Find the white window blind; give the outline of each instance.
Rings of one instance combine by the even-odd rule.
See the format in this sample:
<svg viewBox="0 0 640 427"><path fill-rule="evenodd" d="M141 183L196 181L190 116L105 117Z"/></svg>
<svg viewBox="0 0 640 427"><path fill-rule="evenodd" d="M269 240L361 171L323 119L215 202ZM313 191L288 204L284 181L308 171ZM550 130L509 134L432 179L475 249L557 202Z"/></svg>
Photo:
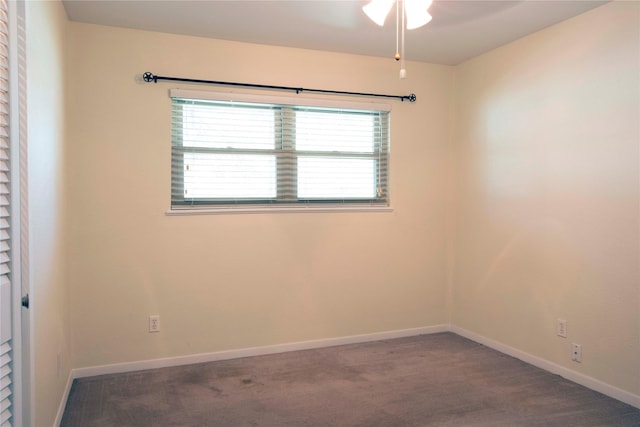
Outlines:
<svg viewBox="0 0 640 427"><path fill-rule="evenodd" d="M6 0L0 0L0 324L0 426L12 426L12 362L11 297L10 264L11 260L10 241L10 199L9 122L9 71L8 60L9 56L8 35L8 6Z"/></svg>
<svg viewBox="0 0 640 427"><path fill-rule="evenodd" d="M387 108L375 109L298 105L287 102L258 102L244 99L231 101L184 96L184 91L172 92L172 182L171 193L172 209L213 208L280 207L319 206L389 206L388 180L389 152L389 112Z"/></svg>

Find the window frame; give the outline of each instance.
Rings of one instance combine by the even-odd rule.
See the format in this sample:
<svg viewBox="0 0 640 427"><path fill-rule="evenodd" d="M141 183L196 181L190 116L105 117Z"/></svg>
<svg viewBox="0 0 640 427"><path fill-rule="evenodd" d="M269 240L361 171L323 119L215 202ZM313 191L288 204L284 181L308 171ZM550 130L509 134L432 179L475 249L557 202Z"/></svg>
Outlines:
<svg viewBox="0 0 640 427"><path fill-rule="evenodd" d="M390 126L390 105L386 104L297 97L266 96L262 95L197 91L180 89L170 89L169 94L172 109L171 140L171 206L166 214L171 215L220 213L244 213L265 212L392 211L390 204L390 178L389 174L391 133ZM184 132L176 122L174 110L176 106L190 101L195 102L219 101L273 106L276 111L273 117L281 116L286 112L295 114L296 110L310 108L353 111L374 116L374 120L381 121L372 128L381 131L378 136L374 136L372 153L356 152L340 152L342 156L374 160L374 193L372 198L320 198L291 196L282 192L283 175L288 175L289 188L294 182L295 194L298 190L298 159L306 157L333 157L338 159L334 151L329 152L302 150L295 150L295 138L274 138L273 150L217 149L193 146L186 148L182 145ZM189 152L234 153L246 154L257 152L262 155L274 155L276 166L275 178L276 194L274 198L253 198L249 199L235 198L192 198L184 197L184 154ZM289 158L289 165L286 170L281 164ZM276 142L281 142L282 146L278 148ZM177 190L181 184L182 190Z"/></svg>

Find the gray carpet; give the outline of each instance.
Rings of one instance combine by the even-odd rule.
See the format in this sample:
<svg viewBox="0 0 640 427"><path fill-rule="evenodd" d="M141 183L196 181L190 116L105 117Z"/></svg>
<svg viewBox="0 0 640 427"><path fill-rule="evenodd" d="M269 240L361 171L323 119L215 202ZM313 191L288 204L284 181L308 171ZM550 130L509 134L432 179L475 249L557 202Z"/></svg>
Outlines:
<svg viewBox="0 0 640 427"><path fill-rule="evenodd" d="M640 410L451 333L437 334L177 367L77 379L73 384L61 425L65 427L82 426L416 426L640 426Z"/></svg>

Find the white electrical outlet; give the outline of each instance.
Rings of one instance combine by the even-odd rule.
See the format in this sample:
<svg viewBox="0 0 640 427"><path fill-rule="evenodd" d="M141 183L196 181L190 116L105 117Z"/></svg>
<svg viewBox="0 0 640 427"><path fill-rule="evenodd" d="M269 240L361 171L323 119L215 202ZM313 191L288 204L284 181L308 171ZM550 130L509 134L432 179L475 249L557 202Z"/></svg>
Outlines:
<svg viewBox="0 0 640 427"><path fill-rule="evenodd" d="M149 332L159 332L160 330L160 316L158 315L150 315L149 318Z"/></svg>
<svg viewBox="0 0 640 427"><path fill-rule="evenodd" d="M567 321L564 319L557 319L557 335L561 337L566 338L567 336Z"/></svg>
<svg viewBox="0 0 640 427"><path fill-rule="evenodd" d="M582 346L579 344L572 343L572 357L571 355L572 361L574 361L580 363L582 362Z"/></svg>

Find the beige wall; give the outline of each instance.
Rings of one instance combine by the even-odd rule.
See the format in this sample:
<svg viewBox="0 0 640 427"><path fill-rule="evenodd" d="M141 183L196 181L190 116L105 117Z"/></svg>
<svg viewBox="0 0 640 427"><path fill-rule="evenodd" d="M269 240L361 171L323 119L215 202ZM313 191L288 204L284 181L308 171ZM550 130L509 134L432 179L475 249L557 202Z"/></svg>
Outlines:
<svg viewBox="0 0 640 427"><path fill-rule="evenodd" d="M452 323L469 330L639 395L640 391L639 196L639 119L640 115L639 2L624 2L609 4L467 62L456 69L457 214ZM571 342L583 345L583 364L572 363L569 358ZM568 321L568 339L558 338L555 331L557 317Z"/></svg>
<svg viewBox="0 0 640 427"><path fill-rule="evenodd" d="M33 379L34 383L33 400L34 417L31 421L34 426L52 425L70 373L69 314L67 302L67 284L65 274L66 245L64 176L65 158L64 52L66 16L60 2L26 2L27 77L28 177L29 280L31 303L32 356L34 361ZM60 373L56 365L60 353Z"/></svg>
<svg viewBox="0 0 640 427"><path fill-rule="evenodd" d="M36 425L52 424L69 369L99 365L450 323L640 395L640 306L638 261L639 171L638 3L609 4L455 67L408 63L408 80L399 81L394 60L227 42L66 22L59 2L28 2L31 276L34 313ZM140 83L141 72L257 83L405 94L416 92L417 104L392 101L392 212L233 215L168 217L170 172L168 88L190 85ZM567 360L571 341L584 345L584 362L578 365ZM162 315L162 332L147 333L147 315ZM556 318L568 319L569 338L555 337ZM61 352L61 377L56 376L56 356Z"/></svg>
<svg viewBox="0 0 640 427"><path fill-rule="evenodd" d="M409 79L400 81L395 60L271 47L70 23L69 51L68 156L69 183L71 316L73 325L73 367L81 367L428 326L446 323L444 276L445 255L444 178L446 170L451 74L451 67L408 63ZM143 71L183 77L397 94L417 93L416 104L392 100L392 135L391 188L393 212L221 215L174 217L164 216L170 201L170 88L195 86L161 83L154 85L138 81ZM147 316L160 313L162 332L149 335ZM204 90L230 90L226 88L195 87Z"/></svg>

